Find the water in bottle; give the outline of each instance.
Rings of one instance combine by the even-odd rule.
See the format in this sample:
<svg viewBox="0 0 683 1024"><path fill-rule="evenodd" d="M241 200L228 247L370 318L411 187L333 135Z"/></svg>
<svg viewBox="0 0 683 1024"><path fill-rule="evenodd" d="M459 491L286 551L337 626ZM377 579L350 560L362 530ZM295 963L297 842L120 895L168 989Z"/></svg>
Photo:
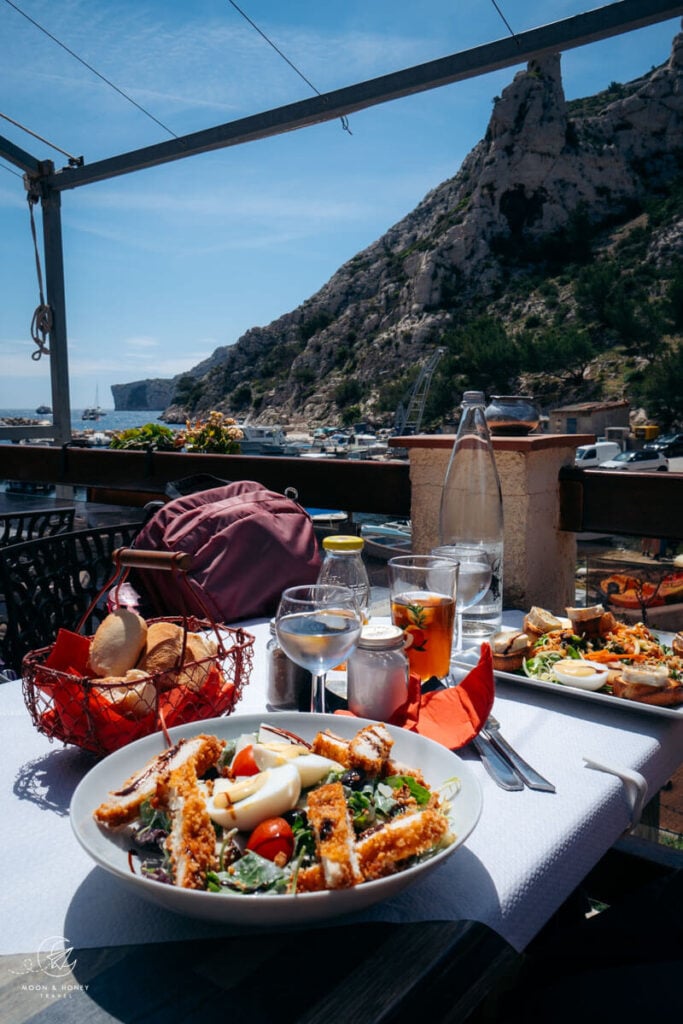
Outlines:
<svg viewBox="0 0 683 1024"><path fill-rule="evenodd" d="M486 403L482 391L467 391L463 397L461 418L442 490L439 528L441 545L464 544L480 547L491 563L492 573L489 590L481 600L463 613L463 640L477 641L485 638L500 628L502 613L503 581L503 512L501 488L488 427L484 413Z"/></svg>

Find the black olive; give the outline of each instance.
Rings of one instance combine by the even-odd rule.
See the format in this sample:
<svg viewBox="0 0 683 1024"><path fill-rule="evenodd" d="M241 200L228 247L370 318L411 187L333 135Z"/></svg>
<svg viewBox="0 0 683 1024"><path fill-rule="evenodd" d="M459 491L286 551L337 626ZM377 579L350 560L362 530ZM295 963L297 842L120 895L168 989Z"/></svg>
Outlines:
<svg viewBox="0 0 683 1024"><path fill-rule="evenodd" d="M356 768L351 768L344 773L341 779L342 785L353 790L361 790L365 781L365 774Z"/></svg>

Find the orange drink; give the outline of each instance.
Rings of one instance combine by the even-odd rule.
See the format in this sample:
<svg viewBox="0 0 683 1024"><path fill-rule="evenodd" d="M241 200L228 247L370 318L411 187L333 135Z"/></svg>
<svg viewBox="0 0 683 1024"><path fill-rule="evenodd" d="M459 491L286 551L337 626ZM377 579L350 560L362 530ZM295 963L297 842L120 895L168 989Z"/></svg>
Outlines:
<svg viewBox="0 0 683 1024"><path fill-rule="evenodd" d="M405 555L390 559L388 563L392 621L412 639L406 650L411 671L419 676L422 681L435 677L446 681L449 674L457 591L459 563L449 558L424 555Z"/></svg>
<svg viewBox="0 0 683 1024"><path fill-rule="evenodd" d="M441 594L422 591L414 591L391 595L391 614L393 623L403 629L412 639L406 650L412 672L418 675L424 681L434 676L441 678L448 675L452 642L455 607L455 599Z"/></svg>

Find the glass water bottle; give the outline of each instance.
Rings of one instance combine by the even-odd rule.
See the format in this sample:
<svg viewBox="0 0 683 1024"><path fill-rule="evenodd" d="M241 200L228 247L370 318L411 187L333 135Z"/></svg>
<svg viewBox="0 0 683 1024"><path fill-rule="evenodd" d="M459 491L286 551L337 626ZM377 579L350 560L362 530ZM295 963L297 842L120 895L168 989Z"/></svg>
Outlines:
<svg viewBox="0 0 683 1024"><path fill-rule="evenodd" d="M503 581L503 510L501 488L488 426L484 413L486 402L482 391L467 391L463 396L460 422L442 490L439 527L440 545L466 544L483 549L491 564L492 574L489 590L480 601L463 612L463 640L480 641L500 628L502 613Z"/></svg>

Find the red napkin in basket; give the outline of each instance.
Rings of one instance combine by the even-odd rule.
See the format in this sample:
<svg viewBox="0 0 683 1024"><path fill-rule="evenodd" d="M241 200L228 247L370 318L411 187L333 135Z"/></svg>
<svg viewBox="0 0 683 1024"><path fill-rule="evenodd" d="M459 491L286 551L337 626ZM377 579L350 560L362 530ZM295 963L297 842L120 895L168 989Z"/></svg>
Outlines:
<svg viewBox="0 0 683 1024"><path fill-rule="evenodd" d="M494 679L490 644L483 643L478 663L457 686L422 694L419 677L411 675L409 681L409 695L405 704L395 712L388 723L418 733L442 744L450 749L459 749L472 740L484 725L492 709L494 698ZM348 715L352 712L336 712Z"/></svg>

